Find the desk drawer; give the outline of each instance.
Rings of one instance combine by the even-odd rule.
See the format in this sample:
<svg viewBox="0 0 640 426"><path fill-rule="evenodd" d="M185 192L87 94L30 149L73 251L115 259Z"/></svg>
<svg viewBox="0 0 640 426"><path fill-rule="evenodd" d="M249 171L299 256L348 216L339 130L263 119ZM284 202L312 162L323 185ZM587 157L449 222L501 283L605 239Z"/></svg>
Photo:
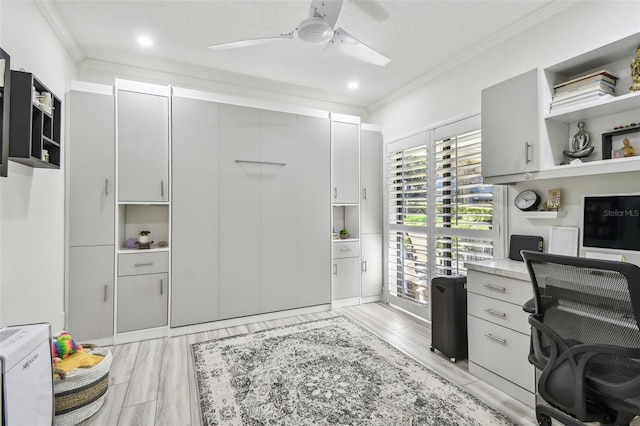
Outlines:
<svg viewBox="0 0 640 426"><path fill-rule="evenodd" d="M479 294L512 303L521 306L527 301L533 298L533 292L531 282L496 275L492 274L469 270L467 279L468 287L468 292Z"/></svg>
<svg viewBox="0 0 640 426"><path fill-rule="evenodd" d="M534 368L528 361L530 342L529 336L472 316L468 316L469 360L526 389L533 392L535 379Z"/></svg>
<svg viewBox="0 0 640 426"><path fill-rule="evenodd" d="M333 242L333 253L332 255L333 259L347 258L352 257L359 257L359 241L352 241L350 242Z"/></svg>
<svg viewBox="0 0 640 426"><path fill-rule="evenodd" d="M168 272L169 266L169 252L146 252L144 253L118 254L118 276L124 276Z"/></svg>
<svg viewBox="0 0 640 426"><path fill-rule="evenodd" d="M468 314L525 334L530 334L530 326L528 322L528 314L523 311L521 305L517 305L492 298L472 293L467 293Z"/></svg>

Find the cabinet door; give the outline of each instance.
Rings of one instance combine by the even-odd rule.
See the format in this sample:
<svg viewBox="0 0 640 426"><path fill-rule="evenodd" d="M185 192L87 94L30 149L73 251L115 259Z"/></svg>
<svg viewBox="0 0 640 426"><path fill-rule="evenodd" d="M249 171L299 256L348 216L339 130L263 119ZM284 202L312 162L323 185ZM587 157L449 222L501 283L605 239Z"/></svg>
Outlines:
<svg viewBox="0 0 640 426"><path fill-rule="evenodd" d="M159 202L168 201L169 127L169 97L156 95L119 90L118 97L118 179L119 201L128 201Z"/></svg>
<svg viewBox="0 0 640 426"><path fill-rule="evenodd" d="M221 104L219 117L220 151L220 236L220 289L219 293L220 319L251 315L260 313L260 278L261 264L260 233L261 165L241 161L260 161L260 110L250 108Z"/></svg>
<svg viewBox="0 0 640 426"><path fill-rule="evenodd" d="M359 124L347 123L332 121L333 142L332 140L333 152L332 156L333 164L333 202L337 204L357 204L360 198L359 183Z"/></svg>
<svg viewBox="0 0 640 426"><path fill-rule="evenodd" d="M360 134L361 136L360 149L361 157L360 161L361 187L362 187L360 204L361 210L361 234L373 233L376 234L382 233L382 197L383 193L382 176L383 165L382 158L382 136L380 132L367 130L361 130Z"/></svg>
<svg viewBox="0 0 640 426"><path fill-rule="evenodd" d="M294 255L295 265L289 265L295 267L299 307L331 303L331 271L327 267L331 260L331 201L328 195L331 185L330 122L328 118L299 116L300 132L300 144L298 169L296 173L296 179L299 185L299 191L295 199L289 201L288 205L297 212L293 228L293 239L297 241L297 249Z"/></svg>
<svg viewBox="0 0 640 426"><path fill-rule="evenodd" d="M297 237L291 228L300 220L296 207L299 194L304 190L297 177L304 173L305 160L302 156L304 150L300 148L304 141L298 133L298 115L264 110L261 113L261 161L265 162L261 167L261 182L260 205L258 221L260 225L261 274L260 278L261 282L260 296L261 302L261 313L296 308L298 300L297 286L301 278L297 266L291 264L298 250L296 243Z"/></svg>
<svg viewBox="0 0 640 426"><path fill-rule="evenodd" d="M117 329L119 333L156 327L166 326L168 321L168 273L137 275L118 278Z"/></svg>
<svg viewBox="0 0 640 426"><path fill-rule="evenodd" d="M538 78L538 73L535 69L483 90L481 95L482 161L482 173L484 177L514 174L538 170L539 143Z"/></svg>
<svg viewBox="0 0 640 426"><path fill-rule="evenodd" d="M114 96L110 95L72 90L69 95L69 164L67 168L69 184L69 246L106 245L114 245L114 213L115 189L114 184L115 156Z"/></svg>
<svg viewBox="0 0 640 426"><path fill-rule="evenodd" d="M69 248L69 285L68 330L78 341L87 341L98 338L108 337L113 335L114 310L113 306L114 282L114 245L107 246L73 247Z"/></svg>
<svg viewBox="0 0 640 426"><path fill-rule="evenodd" d="M219 154L218 125L218 104L200 100L172 97L172 229L171 246L172 261L171 326L175 327L218 320L219 230Z"/></svg>
<svg viewBox="0 0 640 426"><path fill-rule="evenodd" d="M337 300L349 298L360 297L360 262L359 257L350 258L333 259L333 300Z"/></svg>
<svg viewBox="0 0 640 426"><path fill-rule="evenodd" d="M362 286L361 297L373 297L380 296L382 291L383 274L382 267L382 234L364 234L361 236L362 268Z"/></svg>

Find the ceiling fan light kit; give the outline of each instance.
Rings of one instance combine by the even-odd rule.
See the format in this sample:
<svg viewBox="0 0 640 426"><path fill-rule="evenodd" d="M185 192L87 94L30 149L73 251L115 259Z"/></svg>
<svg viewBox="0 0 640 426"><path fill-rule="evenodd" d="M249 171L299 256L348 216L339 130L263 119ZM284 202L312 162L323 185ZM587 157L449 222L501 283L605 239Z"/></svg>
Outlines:
<svg viewBox="0 0 640 426"><path fill-rule="evenodd" d="M301 22L297 30L297 35L299 39L307 43L314 44L316 45L325 43L331 40L334 35L334 30L328 23L321 18L313 17L305 19Z"/></svg>

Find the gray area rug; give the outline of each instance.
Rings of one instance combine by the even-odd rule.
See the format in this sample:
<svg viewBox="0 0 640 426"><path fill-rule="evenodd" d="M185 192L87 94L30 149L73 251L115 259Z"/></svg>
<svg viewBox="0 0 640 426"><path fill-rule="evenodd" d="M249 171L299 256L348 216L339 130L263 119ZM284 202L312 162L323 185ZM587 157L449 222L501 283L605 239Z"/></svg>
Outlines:
<svg viewBox="0 0 640 426"><path fill-rule="evenodd" d="M203 425L385 425L513 425L506 417L345 317L337 317L193 344L193 350Z"/></svg>

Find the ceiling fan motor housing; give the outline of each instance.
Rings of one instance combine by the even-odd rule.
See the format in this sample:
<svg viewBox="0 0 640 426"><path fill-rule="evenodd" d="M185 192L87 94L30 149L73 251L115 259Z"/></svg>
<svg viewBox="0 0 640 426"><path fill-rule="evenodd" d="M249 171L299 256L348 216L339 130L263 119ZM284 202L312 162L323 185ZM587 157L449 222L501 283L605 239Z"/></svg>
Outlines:
<svg viewBox="0 0 640 426"><path fill-rule="evenodd" d="M310 44L322 44L328 42L333 38L334 32L333 28L325 21L321 18L315 17L304 19L299 25L297 33L299 39Z"/></svg>

